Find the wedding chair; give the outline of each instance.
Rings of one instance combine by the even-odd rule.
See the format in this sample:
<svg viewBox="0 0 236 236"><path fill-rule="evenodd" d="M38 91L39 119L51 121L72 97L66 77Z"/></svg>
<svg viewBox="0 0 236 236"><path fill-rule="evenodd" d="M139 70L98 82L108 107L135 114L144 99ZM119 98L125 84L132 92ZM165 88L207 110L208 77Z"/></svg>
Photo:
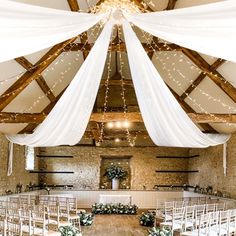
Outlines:
<svg viewBox="0 0 236 236"><path fill-rule="evenodd" d="M6 208L2 207L0 207L0 220L5 220L7 215L7 213Z"/></svg>
<svg viewBox="0 0 236 236"><path fill-rule="evenodd" d="M5 236L6 234L6 219L0 218L0 236Z"/></svg>
<svg viewBox="0 0 236 236"><path fill-rule="evenodd" d="M167 221L172 220L172 216L174 207L174 203L173 201L171 202L165 202L164 205L164 221Z"/></svg>
<svg viewBox="0 0 236 236"><path fill-rule="evenodd" d="M216 211L225 211L226 209L226 202L219 202L221 203L217 203L216 206Z"/></svg>
<svg viewBox="0 0 236 236"><path fill-rule="evenodd" d="M204 214L200 216L199 221L197 224L198 226L198 228L197 228L192 231L186 231L181 233L182 236L210 236L209 233L209 214Z"/></svg>
<svg viewBox="0 0 236 236"><path fill-rule="evenodd" d="M216 205L214 204L206 204L206 213L214 212L216 209Z"/></svg>
<svg viewBox="0 0 236 236"><path fill-rule="evenodd" d="M195 208L195 221L194 219L195 225L194 223L195 229L199 226L198 225L200 220L200 216L205 214L205 207L207 206L203 205L196 205Z"/></svg>
<svg viewBox="0 0 236 236"><path fill-rule="evenodd" d="M184 207L185 203L184 201L176 201L175 200L174 205L175 208L179 208Z"/></svg>
<svg viewBox="0 0 236 236"><path fill-rule="evenodd" d="M226 211L220 211L219 216L219 226L218 231L217 231L219 236L224 236L224 235L228 236L230 235L229 230L229 212L228 210Z"/></svg>
<svg viewBox="0 0 236 236"><path fill-rule="evenodd" d="M184 223L184 231L188 231L186 230L189 229L193 230L195 222L195 206L186 206L185 208Z"/></svg>
<svg viewBox="0 0 236 236"><path fill-rule="evenodd" d="M173 210L172 217L171 221L168 221L160 223L160 227L167 226L170 228L171 228L172 234L173 236L174 231L179 230L181 233L183 228L184 222L184 212L185 208L183 207L179 208L174 208Z"/></svg>
<svg viewBox="0 0 236 236"><path fill-rule="evenodd" d="M40 210L38 211L32 210L31 215L32 225L32 229L33 235L44 235L42 236L46 235L47 228L45 227L47 227L45 215L45 209L42 210L44 211Z"/></svg>
<svg viewBox="0 0 236 236"><path fill-rule="evenodd" d="M15 220L9 217L7 217L6 222L6 227L5 232L6 234L4 235L11 236L21 236L23 235L22 230L22 223L19 221L16 222Z"/></svg>
<svg viewBox="0 0 236 236"><path fill-rule="evenodd" d="M236 233L236 209L231 209L233 210L229 210L229 233L235 235Z"/></svg>
<svg viewBox="0 0 236 236"><path fill-rule="evenodd" d="M211 236L218 236L219 230L219 212L215 211L216 212L210 212L209 215L209 223L208 227L209 227L208 231L208 235Z"/></svg>

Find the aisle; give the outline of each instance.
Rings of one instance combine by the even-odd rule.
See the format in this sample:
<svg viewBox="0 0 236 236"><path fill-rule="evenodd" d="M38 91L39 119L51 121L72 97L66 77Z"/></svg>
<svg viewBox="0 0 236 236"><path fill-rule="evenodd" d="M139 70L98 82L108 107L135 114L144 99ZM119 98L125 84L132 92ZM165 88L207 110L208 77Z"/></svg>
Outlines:
<svg viewBox="0 0 236 236"><path fill-rule="evenodd" d="M135 236L146 236L148 235L147 228L139 225L138 215L96 215L92 226L82 227L82 232L83 236Z"/></svg>

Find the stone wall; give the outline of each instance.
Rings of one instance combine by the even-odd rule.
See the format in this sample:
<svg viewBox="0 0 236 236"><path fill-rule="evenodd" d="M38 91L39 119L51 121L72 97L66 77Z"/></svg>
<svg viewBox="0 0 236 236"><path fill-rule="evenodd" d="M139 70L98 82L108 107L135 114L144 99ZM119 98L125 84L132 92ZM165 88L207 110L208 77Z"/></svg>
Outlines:
<svg viewBox="0 0 236 236"><path fill-rule="evenodd" d="M190 149L190 155L194 155L199 154L200 156L189 160L189 169L192 170L198 169L200 173L189 174L189 185L198 185L201 187L213 186L213 191L219 191L226 195L231 197L236 198L236 134L234 134L228 142L227 153L227 176L224 176L223 169L223 146L221 145L204 149Z"/></svg>
<svg viewBox="0 0 236 236"><path fill-rule="evenodd" d="M5 194L5 190L10 190L14 193L16 189L16 185L19 183L23 185L23 190L25 189L26 185L30 182L37 184L38 184L38 174L31 174L27 171L25 169L24 146L14 145L14 151L13 168L13 172L11 176L7 176L8 156L8 142L4 135L0 135L0 164L1 168L0 175L0 194Z"/></svg>
<svg viewBox="0 0 236 236"><path fill-rule="evenodd" d="M41 148L40 154L46 155L72 155L75 157L71 159L53 158L44 158L44 166L46 170L63 171L74 171L74 174L46 174L44 181L48 184L67 184L65 185L73 184L75 189L99 189L101 157L105 155L113 157L118 156L132 156L129 161L131 176L131 189L143 190L144 188L149 189L153 189L154 185L159 184L181 185L188 182L187 181L188 174L164 173L156 173L155 170L164 170L168 169L173 170L186 170L188 167L188 159L159 159L155 157L158 155L162 155L167 156L171 155L178 156L184 156L188 155L189 149L173 148L145 147L125 147L113 148L91 147L82 147L76 146L72 147L64 146L59 146L61 147Z"/></svg>

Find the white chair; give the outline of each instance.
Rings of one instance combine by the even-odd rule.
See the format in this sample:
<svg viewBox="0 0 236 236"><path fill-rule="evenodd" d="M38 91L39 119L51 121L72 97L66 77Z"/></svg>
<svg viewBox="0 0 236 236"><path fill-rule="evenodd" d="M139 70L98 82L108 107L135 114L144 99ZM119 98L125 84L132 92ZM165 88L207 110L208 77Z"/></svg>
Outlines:
<svg viewBox="0 0 236 236"><path fill-rule="evenodd" d="M215 205L216 209L216 211L225 211L226 209L226 202L222 202L218 203Z"/></svg>
<svg viewBox="0 0 236 236"><path fill-rule="evenodd" d="M171 228L172 234L173 236L174 231L179 230L181 233L183 228L184 222L184 209L183 207L181 208L174 208L173 211L171 219L171 221L162 222L160 225L161 227L165 226L169 226L167 227Z"/></svg>
<svg viewBox="0 0 236 236"><path fill-rule="evenodd" d="M205 205L196 205L195 208L195 225L194 223L195 229L199 226L198 225L200 220L200 216L205 214Z"/></svg>
<svg viewBox="0 0 236 236"><path fill-rule="evenodd" d="M229 230L229 212L228 210L226 211L220 211L219 216L219 227L217 232L219 236L230 235Z"/></svg>
<svg viewBox="0 0 236 236"><path fill-rule="evenodd" d="M206 204L206 213L215 212L216 209L215 204Z"/></svg>
<svg viewBox="0 0 236 236"><path fill-rule="evenodd" d="M184 231L187 231L187 229L193 230L194 229L195 221L195 206L187 206L185 207L184 222Z"/></svg>
<svg viewBox="0 0 236 236"><path fill-rule="evenodd" d="M209 236L209 214L204 214L200 216L199 221L197 224L198 226L198 228L193 230L194 231L186 231L181 233L182 236Z"/></svg>
<svg viewBox="0 0 236 236"><path fill-rule="evenodd" d="M172 216L174 207L174 202L165 202L164 205L164 220L165 222L168 221L172 220Z"/></svg>
<svg viewBox="0 0 236 236"><path fill-rule="evenodd" d="M228 222L229 226L229 232L230 234L234 234L235 236L236 230L236 209L231 209L233 210L229 210L229 224Z"/></svg>

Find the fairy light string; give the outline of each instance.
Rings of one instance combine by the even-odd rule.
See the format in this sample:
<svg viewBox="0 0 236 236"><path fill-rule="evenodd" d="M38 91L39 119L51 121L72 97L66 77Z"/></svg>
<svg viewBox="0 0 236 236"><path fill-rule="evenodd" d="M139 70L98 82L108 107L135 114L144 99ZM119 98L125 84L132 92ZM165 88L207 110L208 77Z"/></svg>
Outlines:
<svg viewBox="0 0 236 236"><path fill-rule="evenodd" d="M176 83L179 88L186 96L186 98L190 99L193 103L193 105L198 107L200 110L202 112L209 115L217 121L217 120L222 122L222 119L221 119L217 117L213 114L209 113L206 109L204 109L200 103L199 102L198 104L196 99L191 97L189 93L188 95L182 87L181 88L182 84L179 80L175 79L173 75L172 74L170 69L166 67L166 60L168 60L168 56L167 53L164 54L165 58L165 60L158 57L158 56L155 49L153 47L151 43L149 43L148 44L151 49L152 49L157 60L159 60L162 64L162 68L166 71L168 76L172 81ZM148 34L144 31L142 31L143 33L143 37L149 42L149 41L146 35ZM200 91L203 95L207 95L207 93L200 89L196 86L195 87L195 88L200 90ZM234 125L229 123L225 120L223 120L227 126L234 126ZM159 48L159 46L153 40L153 42L155 45L155 47ZM213 102L219 102L219 100L214 98ZM231 110L232 109L236 109L233 107L229 106ZM222 103L224 104L221 103L225 108L226 104ZM162 54L161 50L160 53L161 54ZM209 97L210 97L209 93L208 96ZM212 95L211 97L213 98ZM168 49L170 49L169 47ZM185 76L184 78L186 78ZM182 63L182 60L181 61Z"/></svg>

